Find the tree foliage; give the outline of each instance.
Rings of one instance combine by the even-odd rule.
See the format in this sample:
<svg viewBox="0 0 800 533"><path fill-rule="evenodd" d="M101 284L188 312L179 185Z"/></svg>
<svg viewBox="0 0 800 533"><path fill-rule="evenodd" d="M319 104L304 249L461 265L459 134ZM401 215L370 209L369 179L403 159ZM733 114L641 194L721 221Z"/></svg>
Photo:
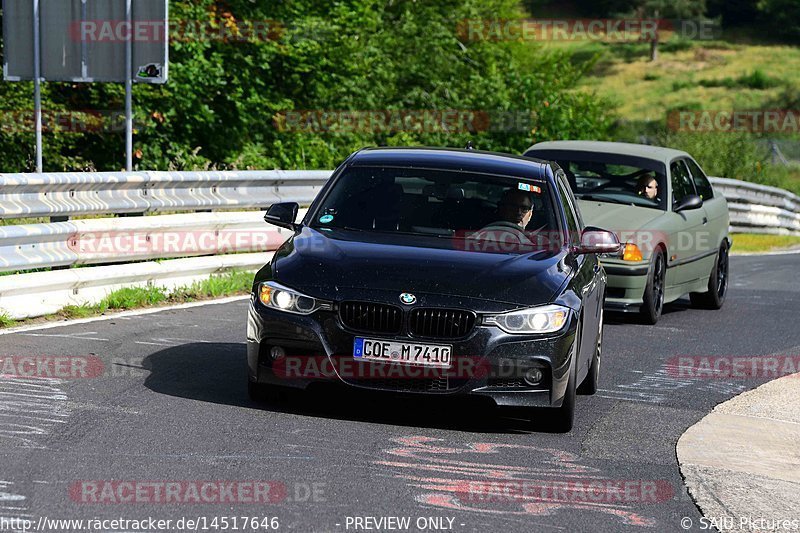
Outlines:
<svg viewBox="0 0 800 533"><path fill-rule="evenodd" d="M239 168L332 168L354 149L372 145L438 145L461 146L471 139L478 148L520 153L531 143L549 138L607 138L610 125L609 111L604 101L573 88L584 71L571 63L569 55L547 52L525 43L486 39L465 39L457 29L465 20L518 18L524 16L514 0L340 0L333 2L306 0L275 2L184 0L170 2L171 18L183 24L221 29L216 38L200 35L170 39L170 81L164 86L135 86L136 162L140 169ZM285 112L294 111L469 110L495 117L529 116L529 120L472 131L381 130L287 131L281 121ZM121 132L45 133L45 170L118 170L124 160L124 142ZM49 110L123 110L124 92L120 85L44 83L44 107ZM33 132L4 127L0 131L0 172L31 170ZM32 108L32 84L0 82L0 107L5 113ZM253 21L266 22L277 31L245 38L236 33Z"/></svg>

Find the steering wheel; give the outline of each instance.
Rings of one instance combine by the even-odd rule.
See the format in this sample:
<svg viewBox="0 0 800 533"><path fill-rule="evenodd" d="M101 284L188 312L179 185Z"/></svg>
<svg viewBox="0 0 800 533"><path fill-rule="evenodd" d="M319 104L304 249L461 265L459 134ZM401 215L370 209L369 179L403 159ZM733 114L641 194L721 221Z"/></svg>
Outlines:
<svg viewBox="0 0 800 533"><path fill-rule="evenodd" d="M590 194L594 192L604 191L605 190L614 187L619 187L619 184L614 182L615 181L609 181L609 182L599 185L593 188L588 191L585 192L589 194Z"/></svg>

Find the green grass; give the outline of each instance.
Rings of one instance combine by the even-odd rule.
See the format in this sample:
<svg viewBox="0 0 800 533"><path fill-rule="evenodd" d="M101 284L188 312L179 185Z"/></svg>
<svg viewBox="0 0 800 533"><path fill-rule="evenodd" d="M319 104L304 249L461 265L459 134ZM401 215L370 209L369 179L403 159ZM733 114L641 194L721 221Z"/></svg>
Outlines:
<svg viewBox="0 0 800 533"><path fill-rule="evenodd" d="M656 62L649 61L649 45L637 43L568 42L549 42L544 46L572 54L574 63L583 63L596 59L595 65L581 83L579 90L595 92L613 103L619 116L628 121L664 121L668 111L672 109L734 110L791 108L793 102L786 100L786 90L800 86L800 48L782 45L755 45L714 41L690 41L670 40L660 45L659 58Z"/></svg>
<svg viewBox="0 0 800 533"><path fill-rule="evenodd" d="M8 315L4 313L0 313L0 328L6 328L11 327L17 324L17 320L11 319Z"/></svg>
<svg viewBox="0 0 800 533"><path fill-rule="evenodd" d="M742 233L742 234L732 234L733 244L732 252L744 252L748 253L778 251L800 246L800 236L757 234Z"/></svg>
<svg viewBox="0 0 800 533"><path fill-rule="evenodd" d="M761 43L714 41L689 41L672 39L660 44L658 61L650 62L648 43L552 42L544 44L546 48L570 54L574 63L591 67L575 90L595 93L608 101L618 119L610 140L637 142L644 136L650 143L681 149L691 153L710 175L743 180L782 188L800 195L800 165L787 166L771 165L765 138L785 139L784 146L800 146L800 134L707 133L676 132L668 130L667 117L671 111L715 111L797 109L800 104L800 47ZM791 159L800 160L798 153L786 154Z"/></svg>
<svg viewBox="0 0 800 533"><path fill-rule="evenodd" d="M154 306L169 300L169 295L164 288L152 286L146 287L133 287L120 289L111 293L97 305L101 310L114 309L128 309Z"/></svg>
<svg viewBox="0 0 800 533"><path fill-rule="evenodd" d="M698 82L701 87L724 87L730 89L744 88L745 89L764 90L783 85L781 80L766 75L761 69L757 69L748 74L744 74L736 79L729 77L718 79L705 79Z"/></svg>
<svg viewBox="0 0 800 533"><path fill-rule="evenodd" d="M75 306L74 305L63 307L59 314L62 318L71 319L77 319L90 317L101 311L95 306L89 306L85 305L79 306Z"/></svg>
<svg viewBox="0 0 800 533"><path fill-rule="evenodd" d="M253 274L245 271L234 271L222 276L215 276L201 282L188 287L177 289L170 296L171 299L182 299L182 301L189 301L207 298L215 298L228 295L246 293L250 291L253 281Z"/></svg>
<svg viewBox="0 0 800 533"><path fill-rule="evenodd" d="M247 294L251 290L254 276L252 272L234 270L223 274L213 275L206 279L187 286L177 288L172 291L157 286L123 288L109 293L100 303L66 307L55 314L30 320L16 321L4 314L0 314L0 329L43 320L75 319L101 315L109 311L116 311L140 308L154 307L159 305L176 304L234 295Z"/></svg>

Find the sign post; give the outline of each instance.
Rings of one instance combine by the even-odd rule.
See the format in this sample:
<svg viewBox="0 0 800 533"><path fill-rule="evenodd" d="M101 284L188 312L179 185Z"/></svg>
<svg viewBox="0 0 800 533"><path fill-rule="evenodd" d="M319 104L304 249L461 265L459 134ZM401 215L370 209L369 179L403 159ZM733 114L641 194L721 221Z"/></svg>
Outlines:
<svg viewBox="0 0 800 533"><path fill-rule="evenodd" d="M126 70L125 83L125 114L126 130L125 134L126 138L126 171L133 171L133 141L132 82L132 75L131 71L133 63L132 56L132 37L126 40L125 57ZM130 29L130 35L133 35L132 24L132 0L126 0L126 20Z"/></svg>
<svg viewBox="0 0 800 533"><path fill-rule="evenodd" d="M41 173L43 169L42 142L42 120L41 97L41 53L39 32L40 32L40 0L33 0L33 23L32 27L33 37L34 88L35 150L36 172Z"/></svg>
<svg viewBox="0 0 800 533"><path fill-rule="evenodd" d="M42 129L41 82L48 81L124 83L125 87L125 120L126 170L131 171L133 167L133 116L132 83L164 84L168 78L168 0L2 0L4 52L3 74L6 81L33 81L36 137L36 170L42 172Z"/></svg>

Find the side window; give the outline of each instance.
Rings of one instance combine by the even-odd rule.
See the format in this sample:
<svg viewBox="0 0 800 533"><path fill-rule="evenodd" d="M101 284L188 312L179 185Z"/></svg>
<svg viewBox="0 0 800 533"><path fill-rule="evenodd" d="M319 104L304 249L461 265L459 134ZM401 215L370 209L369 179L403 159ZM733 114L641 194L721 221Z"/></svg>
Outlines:
<svg viewBox="0 0 800 533"><path fill-rule="evenodd" d="M705 201L709 200L713 198L713 190L711 185L704 173L696 163L692 159L687 159L686 162L690 170L697 193Z"/></svg>
<svg viewBox="0 0 800 533"><path fill-rule="evenodd" d="M685 164L682 160L678 160L671 163L670 169L671 169L672 198L673 204L680 201L687 196L695 193L691 177Z"/></svg>
<svg viewBox="0 0 800 533"><path fill-rule="evenodd" d="M579 224L573 207L569 197L569 188L564 183L563 179L558 179L559 190L559 194L564 211L566 216L567 226L569 233L569 242L573 244L580 242L580 233Z"/></svg>

